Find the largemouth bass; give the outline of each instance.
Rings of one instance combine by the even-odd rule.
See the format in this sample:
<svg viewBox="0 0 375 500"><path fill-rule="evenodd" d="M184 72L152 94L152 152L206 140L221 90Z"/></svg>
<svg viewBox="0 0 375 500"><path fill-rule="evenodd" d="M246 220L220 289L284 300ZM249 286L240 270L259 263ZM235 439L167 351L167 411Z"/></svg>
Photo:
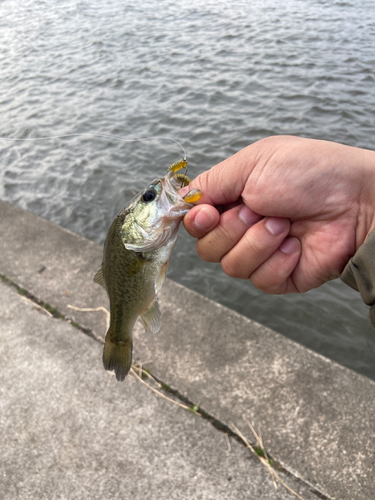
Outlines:
<svg viewBox="0 0 375 500"><path fill-rule="evenodd" d="M103 357L103 362L105 370L114 370L118 381L124 380L130 369L132 360L132 332L135 323L139 315L147 333L156 333L161 327L161 313L157 299L157 295L162 285L177 238L179 225L183 217L201 196L199 190L192 190L182 199L177 192L181 187L189 184L190 180L186 175L175 173L188 164L185 159L170 166L165 176L152 182L148 187L133 198L121 211L114 220L110 228L105 241L102 265L93 280L106 289L110 302L110 325L106 335Z"/></svg>

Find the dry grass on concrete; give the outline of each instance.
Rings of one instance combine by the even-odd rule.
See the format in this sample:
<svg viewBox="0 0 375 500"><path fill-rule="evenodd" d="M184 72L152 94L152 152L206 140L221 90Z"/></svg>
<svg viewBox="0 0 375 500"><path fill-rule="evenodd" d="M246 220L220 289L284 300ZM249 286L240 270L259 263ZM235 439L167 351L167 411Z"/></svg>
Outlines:
<svg viewBox="0 0 375 500"><path fill-rule="evenodd" d="M238 436L245 445L259 460L267 469L271 476L274 487L277 489L277 481L286 489L300 500L305 500L283 481L273 467L271 462L264 447L262 438L260 432L257 433L251 423L247 419L247 423L256 441L256 445L252 446L242 432L231 422L229 426L233 433ZM133 363L129 373L138 381L164 399L186 410L193 411L196 415L201 416L198 412L196 405L192 408L168 397L159 390L145 381L144 378L148 378L161 389L163 385L157 381L149 372L143 369L143 363ZM109 328L110 320L110 314L108 310L102 306L95 308L79 308L75 306L67 305L70 309L81 312L97 312L102 311L106 314L107 329ZM109 385L114 375L112 371L109 375L108 384ZM103 338L98 338L98 341L104 345L105 341ZM230 448L230 443L228 438L229 446Z"/></svg>

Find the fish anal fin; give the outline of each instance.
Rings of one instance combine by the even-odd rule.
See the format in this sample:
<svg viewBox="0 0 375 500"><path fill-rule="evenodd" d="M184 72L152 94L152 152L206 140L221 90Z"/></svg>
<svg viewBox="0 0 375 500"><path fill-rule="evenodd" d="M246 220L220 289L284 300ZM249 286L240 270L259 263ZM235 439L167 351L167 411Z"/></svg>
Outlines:
<svg viewBox="0 0 375 500"><path fill-rule="evenodd" d="M106 288L104 280L103 271L103 264L102 264L97 272L94 277L94 282L98 284L104 288Z"/></svg>
<svg viewBox="0 0 375 500"><path fill-rule="evenodd" d="M103 352L103 365L106 370L114 370L118 381L123 381L131 368L132 358L132 338L130 337L123 342L119 343L112 342L110 339L111 335L109 330L107 334Z"/></svg>
<svg viewBox="0 0 375 500"><path fill-rule="evenodd" d="M160 329L161 323L161 313L159 305L156 298L151 304L141 315L141 320L146 331L146 333L151 334L157 333Z"/></svg>

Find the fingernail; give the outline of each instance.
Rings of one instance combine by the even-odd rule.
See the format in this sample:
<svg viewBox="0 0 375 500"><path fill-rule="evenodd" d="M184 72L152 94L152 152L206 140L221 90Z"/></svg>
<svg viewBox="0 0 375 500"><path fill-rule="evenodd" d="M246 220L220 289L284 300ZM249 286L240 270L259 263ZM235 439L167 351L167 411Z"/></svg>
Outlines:
<svg viewBox="0 0 375 500"><path fill-rule="evenodd" d="M203 208L199 210L194 219L193 225L199 230L206 230L211 228L214 224L214 219L212 215L209 210Z"/></svg>
<svg viewBox="0 0 375 500"><path fill-rule="evenodd" d="M283 218L277 218L271 217L266 220L265 225L268 231L273 235L278 235L280 234L288 228L289 224L288 220Z"/></svg>
<svg viewBox="0 0 375 500"><path fill-rule="evenodd" d="M178 191L179 196L183 198L190 190L190 186L186 186L182 188Z"/></svg>
<svg viewBox="0 0 375 500"><path fill-rule="evenodd" d="M297 239L297 238L292 237L283 241L279 248L282 252L288 255L292 254L298 251L299 247L299 243Z"/></svg>
<svg viewBox="0 0 375 500"><path fill-rule="evenodd" d="M255 223L256 219L256 215L250 208L245 205L240 208L240 209L238 213L238 216L241 221L245 224L249 226L253 225Z"/></svg>

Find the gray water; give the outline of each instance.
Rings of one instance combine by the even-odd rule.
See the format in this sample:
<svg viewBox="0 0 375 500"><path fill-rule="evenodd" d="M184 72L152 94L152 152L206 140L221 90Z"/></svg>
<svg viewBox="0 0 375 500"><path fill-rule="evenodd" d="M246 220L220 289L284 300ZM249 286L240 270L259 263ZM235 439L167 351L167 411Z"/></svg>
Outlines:
<svg viewBox="0 0 375 500"><path fill-rule="evenodd" d="M2 0L0 6L0 137L29 138L78 133L99 133L131 138L170 136L180 141L188 153L190 176L194 176L251 143L267 135L288 134L338 141L349 145L374 149L375 117L375 8L373 0L293 0L231 1L212 0L149 1L91 0L87 1ZM104 240L111 221L127 200L182 156L179 147L171 141L128 143L86 135L38 142L0 142L0 197L100 243ZM169 277L367 376L375 378L375 333L367 319L367 310L356 293L337 280L301 296L273 297L259 292L248 282L229 279L218 266L202 262L195 252L195 243L183 229L171 263Z"/></svg>

